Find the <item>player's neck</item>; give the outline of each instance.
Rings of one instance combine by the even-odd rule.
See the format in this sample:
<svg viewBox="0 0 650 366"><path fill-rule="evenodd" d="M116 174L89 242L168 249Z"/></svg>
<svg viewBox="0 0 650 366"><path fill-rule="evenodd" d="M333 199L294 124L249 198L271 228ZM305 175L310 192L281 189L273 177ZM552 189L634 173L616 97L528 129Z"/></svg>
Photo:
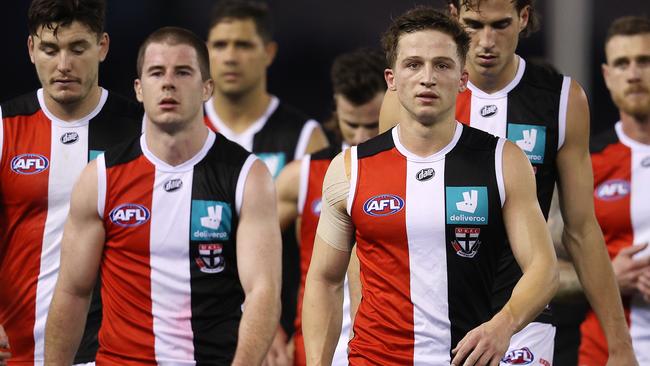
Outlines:
<svg viewBox="0 0 650 366"><path fill-rule="evenodd" d="M48 111L58 119L67 122L74 122L90 114L97 106L101 98L101 88L96 84L84 98L74 103L65 104L57 102L46 92L43 93L44 101Z"/></svg>
<svg viewBox="0 0 650 366"><path fill-rule="evenodd" d="M157 158L171 166L177 166L193 158L203 147L207 138L209 131L201 119L193 121L183 128L171 133L160 128L147 118L145 132L145 141L150 152Z"/></svg>
<svg viewBox="0 0 650 366"><path fill-rule="evenodd" d="M479 89L485 93L490 94L497 92L503 89L515 79L519 65L519 58L517 55L513 54L503 69L496 73L480 72L470 64L468 64L469 81Z"/></svg>
<svg viewBox="0 0 650 366"><path fill-rule="evenodd" d="M452 113L447 113L438 120L432 123L424 124L419 122L412 118L401 118L398 131L401 144L410 152L420 157L427 157L432 155L441 150L450 143L453 138L456 127L456 122ZM402 109L402 114L409 113Z"/></svg>
<svg viewBox="0 0 650 366"><path fill-rule="evenodd" d="M638 118L628 114L624 112L620 112L621 119L623 132L631 139L643 144L650 145L650 115L644 117Z"/></svg>
<svg viewBox="0 0 650 366"><path fill-rule="evenodd" d="M271 101L271 97L266 90L265 83L260 83L260 85L246 94L239 96L228 96L222 93L216 91L213 95L212 101L214 109L218 116L225 125L235 133L242 133L256 121L264 115Z"/></svg>

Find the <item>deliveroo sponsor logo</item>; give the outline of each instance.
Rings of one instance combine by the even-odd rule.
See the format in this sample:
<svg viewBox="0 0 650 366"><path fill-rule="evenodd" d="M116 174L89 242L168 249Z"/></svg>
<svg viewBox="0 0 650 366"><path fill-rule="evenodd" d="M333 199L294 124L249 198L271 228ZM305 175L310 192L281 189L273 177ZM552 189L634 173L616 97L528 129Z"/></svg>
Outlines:
<svg viewBox="0 0 650 366"><path fill-rule="evenodd" d="M487 187L482 186L480 187L446 187L446 224L463 224L488 225L488 202Z"/></svg>
<svg viewBox="0 0 650 366"><path fill-rule="evenodd" d="M226 241L230 239L232 224L232 210L228 203L216 201L192 200L191 215L191 230L190 239L197 241Z"/></svg>
<svg viewBox="0 0 650 366"><path fill-rule="evenodd" d="M544 158L546 135L546 127L537 125L513 124L508 124L507 139L513 142L524 151L532 164L543 164Z"/></svg>

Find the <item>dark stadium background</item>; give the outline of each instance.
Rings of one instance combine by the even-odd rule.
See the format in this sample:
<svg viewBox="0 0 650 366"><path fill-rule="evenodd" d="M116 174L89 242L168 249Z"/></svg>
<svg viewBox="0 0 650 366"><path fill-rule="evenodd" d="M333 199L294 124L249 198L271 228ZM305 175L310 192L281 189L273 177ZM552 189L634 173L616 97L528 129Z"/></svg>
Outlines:
<svg viewBox="0 0 650 366"><path fill-rule="evenodd" d="M444 5L443 0L425 2L408 0L333 0L327 1L305 0L268 0L276 22L276 38L280 46L278 56L269 73L269 88L271 92L322 121L327 117L332 105L328 73L333 59L337 54L362 46L379 47L379 37L391 18L416 4ZM100 85L125 95L133 95L132 86L135 75L135 57L139 44L148 33L164 25L185 26L205 38L210 12L215 0L108 0L106 28L111 37L110 55L101 67ZM29 0L4 0L0 16L1 57L0 102L38 87L38 81L27 54L26 45L27 32L26 18ZM591 87L588 91L592 111L593 131L601 130L619 119L610 101L600 74L600 64L603 59L602 43L606 29L612 19L621 15L648 12L647 0L586 0L592 5L592 14L585 15L591 20L591 64L583 66L590 70ZM519 54L526 57L545 58L550 48L545 35L550 27L548 0L537 0L538 9L542 17L542 30L519 44Z"/></svg>

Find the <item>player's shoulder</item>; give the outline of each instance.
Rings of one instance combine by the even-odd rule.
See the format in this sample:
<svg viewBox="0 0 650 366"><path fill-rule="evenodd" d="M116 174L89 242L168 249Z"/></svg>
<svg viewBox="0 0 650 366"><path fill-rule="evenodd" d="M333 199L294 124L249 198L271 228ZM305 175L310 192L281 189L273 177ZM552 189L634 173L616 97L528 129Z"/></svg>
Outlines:
<svg viewBox="0 0 650 366"><path fill-rule="evenodd" d="M34 114L40 110L41 108L36 91L32 91L32 92L19 96L4 102L0 103L0 107L2 112L2 118L9 118L19 116L29 116Z"/></svg>
<svg viewBox="0 0 650 366"><path fill-rule="evenodd" d="M499 138L489 133L473 127L466 125L460 124L457 125L462 126L463 130L460 138L457 144L467 149L478 151L478 150L485 151L489 151L494 150L498 142Z"/></svg>
<svg viewBox="0 0 650 366"><path fill-rule="evenodd" d="M341 150L339 146L330 145L312 154L311 155L311 159L312 161L321 160L332 160L335 156L341 152Z"/></svg>
<svg viewBox="0 0 650 366"><path fill-rule="evenodd" d="M226 163L237 165L243 164L243 163L251 154L250 152L238 144L226 138L219 133L215 133L215 140L212 146L208 152L204 161L209 161L211 164Z"/></svg>
<svg viewBox="0 0 650 366"><path fill-rule="evenodd" d="M126 164L136 159L142 154L142 150L140 141L141 137L138 136L107 149L104 154L105 163L106 169L111 168L119 165Z"/></svg>
<svg viewBox="0 0 650 366"><path fill-rule="evenodd" d="M297 128L301 128L305 123L311 119L308 115L297 108L289 104L282 101L278 100L278 105L274 112L269 116L269 121L275 124L281 124L285 126L289 126Z"/></svg>
<svg viewBox="0 0 650 366"><path fill-rule="evenodd" d="M391 149L395 147L395 145L392 134L394 129L398 127L394 127L362 143L357 146L357 158L360 159L370 157Z"/></svg>
<svg viewBox="0 0 650 366"><path fill-rule="evenodd" d="M110 115L114 118L119 116L141 122L144 112L142 105L136 102L135 101L117 93L109 91L107 99L101 111Z"/></svg>
<svg viewBox="0 0 650 366"><path fill-rule="evenodd" d="M526 60L526 64L524 74L521 82L530 87L559 93L561 90L564 77L554 66L547 62L531 59L533 60Z"/></svg>

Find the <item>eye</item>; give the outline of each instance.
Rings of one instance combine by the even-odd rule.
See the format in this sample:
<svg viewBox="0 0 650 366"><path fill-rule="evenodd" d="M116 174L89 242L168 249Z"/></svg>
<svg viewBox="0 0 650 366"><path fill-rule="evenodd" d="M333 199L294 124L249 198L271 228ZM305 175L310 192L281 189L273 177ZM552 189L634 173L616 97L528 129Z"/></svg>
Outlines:
<svg viewBox="0 0 650 366"><path fill-rule="evenodd" d="M409 69L415 70L418 69L420 64L415 62L410 62L406 64L406 67Z"/></svg>
<svg viewBox="0 0 650 366"><path fill-rule="evenodd" d="M439 63L435 65L436 67L436 69L443 71L450 69L450 65L449 65L445 63Z"/></svg>
<svg viewBox="0 0 650 366"><path fill-rule="evenodd" d="M49 56L53 56L55 55L57 51L53 48L48 47L41 50L45 53L45 54Z"/></svg>
<svg viewBox="0 0 650 366"><path fill-rule="evenodd" d="M85 48L77 47L78 48L73 48L72 51L75 55L80 55L84 53L85 52Z"/></svg>

